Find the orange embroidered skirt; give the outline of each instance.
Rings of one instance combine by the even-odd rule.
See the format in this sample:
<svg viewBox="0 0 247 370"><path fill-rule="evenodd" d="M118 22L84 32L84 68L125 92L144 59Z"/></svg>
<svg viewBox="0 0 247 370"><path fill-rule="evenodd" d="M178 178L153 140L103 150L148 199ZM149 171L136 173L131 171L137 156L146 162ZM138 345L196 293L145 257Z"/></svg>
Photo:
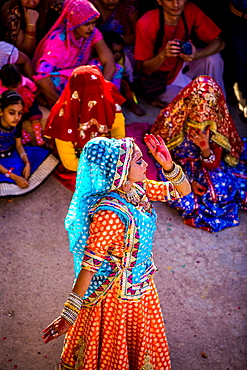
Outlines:
<svg viewBox="0 0 247 370"><path fill-rule="evenodd" d="M154 283L152 281L152 288L138 301L125 301L116 298L118 285L116 282L103 300L94 306L82 309L74 325L72 325L66 335L61 360L60 369L86 370L167 370L171 369L168 345L165 329L158 296Z"/></svg>

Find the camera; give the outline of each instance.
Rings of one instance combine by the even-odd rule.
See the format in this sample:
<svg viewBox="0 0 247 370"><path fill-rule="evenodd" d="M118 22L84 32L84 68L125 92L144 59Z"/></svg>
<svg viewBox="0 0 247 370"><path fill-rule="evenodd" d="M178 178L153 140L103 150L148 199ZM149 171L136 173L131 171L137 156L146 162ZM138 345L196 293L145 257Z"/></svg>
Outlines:
<svg viewBox="0 0 247 370"><path fill-rule="evenodd" d="M179 41L180 51L183 54L188 55L192 54L192 47L190 42L188 41Z"/></svg>

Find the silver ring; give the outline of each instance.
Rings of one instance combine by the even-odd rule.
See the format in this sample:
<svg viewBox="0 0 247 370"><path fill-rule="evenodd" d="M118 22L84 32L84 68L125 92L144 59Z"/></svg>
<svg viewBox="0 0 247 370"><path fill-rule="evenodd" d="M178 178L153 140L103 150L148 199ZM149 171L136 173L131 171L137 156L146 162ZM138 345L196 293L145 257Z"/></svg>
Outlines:
<svg viewBox="0 0 247 370"><path fill-rule="evenodd" d="M52 336L53 335L55 334L55 330L53 329L52 328L50 332Z"/></svg>

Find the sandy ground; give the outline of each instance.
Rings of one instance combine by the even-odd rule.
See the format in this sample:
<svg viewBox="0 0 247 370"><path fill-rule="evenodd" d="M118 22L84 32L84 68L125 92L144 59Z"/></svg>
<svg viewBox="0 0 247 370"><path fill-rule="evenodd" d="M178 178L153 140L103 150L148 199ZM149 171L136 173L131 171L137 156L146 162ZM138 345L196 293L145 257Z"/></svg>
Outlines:
<svg viewBox="0 0 247 370"><path fill-rule="evenodd" d="M158 221L154 244L154 257L159 270L155 277L166 325L171 354L173 370L243 370L247 368L246 343L246 287L247 265L246 261L247 213L240 211L240 226L224 230L216 234L212 234L185 226L175 210L170 209L162 203L156 203L155 207L158 214ZM73 283L73 264L72 257L68 250L68 240L63 225L64 220L72 194L51 176L44 185L28 196L16 198L10 203L5 199L0 200L0 212L1 234L0 240L1 260L1 303L0 307L1 327L1 337L0 370L56 370L64 338L60 338L46 345L41 341L42 329L59 315ZM127 123L139 121L152 123L159 110L148 106L146 116L139 118L127 112ZM232 112L241 136L247 136L247 126L238 120L238 110Z"/></svg>

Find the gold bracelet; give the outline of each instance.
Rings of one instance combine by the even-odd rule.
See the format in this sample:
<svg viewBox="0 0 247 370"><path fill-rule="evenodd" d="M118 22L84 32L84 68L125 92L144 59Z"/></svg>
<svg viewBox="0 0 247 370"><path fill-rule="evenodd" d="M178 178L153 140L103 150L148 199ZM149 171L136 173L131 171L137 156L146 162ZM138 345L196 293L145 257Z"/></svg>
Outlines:
<svg viewBox="0 0 247 370"><path fill-rule="evenodd" d="M36 24L25 24L28 26L36 26Z"/></svg>
<svg viewBox="0 0 247 370"><path fill-rule="evenodd" d="M35 38L35 36L31 36L31 35L26 34L24 35L28 38Z"/></svg>

